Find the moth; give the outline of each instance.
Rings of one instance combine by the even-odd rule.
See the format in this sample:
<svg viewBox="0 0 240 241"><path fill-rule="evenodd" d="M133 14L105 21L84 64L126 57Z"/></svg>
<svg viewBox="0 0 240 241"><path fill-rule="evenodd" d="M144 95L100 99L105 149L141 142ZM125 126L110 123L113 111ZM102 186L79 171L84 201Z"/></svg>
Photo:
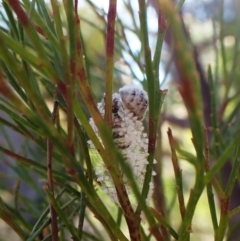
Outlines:
<svg viewBox="0 0 240 241"><path fill-rule="evenodd" d="M148 162L147 160L148 156L148 140L147 133L145 133L142 121L148 108L148 96L146 92L137 85L127 85L119 89L118 93L113 93L112 98L112 133L113 139L125 160L129 165L133 172L134 177L141 191L143 182ZM95 173L97 182L99 182L104 192L105 192L110 196L113 201L119 204L116 191L109 171L102 161L98 160L94 166ZM98 109L103 117L105 113L105 96L98 105ZM134 196L126 177L122 173L128 195ZM100 138L97 127L91 117L90 123L97 136ZM153 185L150 185L149 196L150 197L153 191ZM136 204L133 197L131 204L136 207ZM90 147L94 148L94 147L90 140Z"/></svg>
<svg viewBox="0 0 240 241"><path fill-rule="evenodd" d="M138 120L142 120L144 117L148 107L148 96L146 92L139 87L135 85L127 85L119 89L119 93L121 97L124 107L134 114L135 117L136 115Z"/></svg>

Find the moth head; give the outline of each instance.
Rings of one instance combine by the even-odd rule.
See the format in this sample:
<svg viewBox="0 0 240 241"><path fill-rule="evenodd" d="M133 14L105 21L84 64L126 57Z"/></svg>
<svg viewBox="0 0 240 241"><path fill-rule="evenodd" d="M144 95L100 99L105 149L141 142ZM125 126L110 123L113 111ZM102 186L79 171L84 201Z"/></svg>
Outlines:
<svg viewBox="0 0 240 241"><path fill-rule="evenodd" d="M121 97L124 107L134 114L138 119L138 120L142 120L144 117L148 107L148 96L146 92L140 87L136 85L127 85L119 89L119 93Z"/></svg>

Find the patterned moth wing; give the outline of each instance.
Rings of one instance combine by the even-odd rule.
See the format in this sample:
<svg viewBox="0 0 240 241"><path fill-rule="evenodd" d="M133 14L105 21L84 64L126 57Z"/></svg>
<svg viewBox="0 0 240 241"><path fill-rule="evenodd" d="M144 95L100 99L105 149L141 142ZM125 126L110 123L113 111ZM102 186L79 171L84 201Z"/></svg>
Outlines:
<svg viewBox="0 0 240 241"><path fill-rule="evenodd" d="M119 94L115 93L114 92L112 99L113 102L112 107L112 117L113 123L112 130L113 138L117 145L119 149L124 149L128 147L129 147L130 144L128 140L126 140L126 134L127 130L125 120L125 112L123 106L122 100Z"/></svg>
<svg viewBox="0 0 240 241"><path fill-rule="evenodd" d="M128 148L130 144L130 140L126 139L127 130L128 130L127 126L125 121L127 116L129 115L129 111L128 110L124 110L124 108L121 97L118 93L114 93L112 97L112 123L113 121L112 132L113 138L119 149L123 149ZM105 112L105 95L100 103L98 103L98 108L102 116L104 116ZM97 136L99 136L97 128L92 118L91 117L90 122L90 123Z"/></svg>
<svg viewBox="0 0 240 241"><path fill-rule="evenodd" d="M120 94L123 103L125 107L126 108L136 116L138 120L142 120L143 119L148 107L148 96L146 92L137 86L135 85L127 85L118 90Z"/></svg>

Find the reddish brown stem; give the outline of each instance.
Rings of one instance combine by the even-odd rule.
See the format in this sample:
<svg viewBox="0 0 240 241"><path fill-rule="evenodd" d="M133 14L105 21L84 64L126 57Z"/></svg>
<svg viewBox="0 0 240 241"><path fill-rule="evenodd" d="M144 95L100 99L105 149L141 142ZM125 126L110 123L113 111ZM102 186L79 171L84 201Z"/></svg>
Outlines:
<svg viewBox="0 0 240 241"><path fill-rule="evenodd" d="M119 202L123 210L124 214L127 224L131 240L132 241L139 241L141 240L140 231L140 224L139 226L140 221L141 220L137 220L137 216L133 214L135 213L134 212L129 200L128 195L126 191L125 187L123 184L118 186L117 193ZM139 219L139 216L138 218Z"/></svg>
<svg viewBox="0 0 240 241"><path fill-rule="evenodd" d="M170 147L171 147L172 161L174 171L176 179L176 183L177 187L176 186L177 191L179 206L182 219L184 219L184 218L186 211L184 198L183 194L182 183L182 172L179 166L177 157L175 149L176 145L176 143L172 134L172 132L170 128L168 128L168 133L167 131Z"/></svg>
<svg viewBox="0 0 240 241"><path fill-rule="evenodd" d="M40 34L47 39L48 39L42 28L36 24L34 24L36 31Z"/></svg>
<svg viewBox="0 0 240 241"><path fill-rule="evenodd" d="M54 187L52 173L52 159L53 145L48 138L47 143L47 172L48 186L49 190L52 194L54 197ZM52 240L54 241L58 241L58 227L57 218L57 214L53 206L50 204L51 223L52 235ZM58 102L56 101L54 101L54 105L52 115L52 122L54 125L57 116Z"/></svg>
<svg viewBox="0 0 240 241"><path fill-rule="evenodd" d="M9 4L16 14L18 18L18 19L22 25L24 27L29 25L29 18L25 12L24 11L20 4L21 3L17 0L8 0L8 2Z"/></svg>
<svg viewBox="0 0 240 241"><path fill-rule="evenodd" d="M105 110L105 120L109 126L112 126L112 99L113 79L113 68L114 48L114 44L115 28L116 8L117 2L116 0L113 0L109 1L109 6L107 19L108 19L107 23L107 27L106 48L106 83Z"/></svg>
<svg viewBox="0 0 240 241"><path fill-rule="evenodd" d="M74 8L75 12L75 16L79 15L78 14L77 10L78 12L78 0L75 0Z"/></svg>

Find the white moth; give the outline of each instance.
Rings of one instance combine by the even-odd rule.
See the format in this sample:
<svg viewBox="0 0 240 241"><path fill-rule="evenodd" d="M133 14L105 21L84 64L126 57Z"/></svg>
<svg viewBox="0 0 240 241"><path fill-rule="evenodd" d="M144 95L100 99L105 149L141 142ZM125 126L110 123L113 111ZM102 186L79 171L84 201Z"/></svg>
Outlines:
<svg viewBox="0 0 240 241"><path fill-rule="evenodd" d="M136 85L127 85L119 89L119 93L114 93L112 97L112 118L113 122L112 131L112 135L115 142L126 161L132 169L135 178L141 191L143 182L146 171L148 152L148 139L143 127L142 120L144 117L148 107L148 96L146 92ZM115 188L110 175L102 160L100 165L94 167L97 181L100 182L103 189L111 198L115 202L119 204ZM105 97L98 105L98 109L103 117L105 113ZM128 195L133 196L131 189L127 182L127 178L124 178ZM90 123L98 137L99 135L98 131L92 118L91 117ZM150 182L149 198L151 197L153 190L153 186ZM90 140L90 147L94 148ZM131 202L134 207L136 202Z"/></svg>

